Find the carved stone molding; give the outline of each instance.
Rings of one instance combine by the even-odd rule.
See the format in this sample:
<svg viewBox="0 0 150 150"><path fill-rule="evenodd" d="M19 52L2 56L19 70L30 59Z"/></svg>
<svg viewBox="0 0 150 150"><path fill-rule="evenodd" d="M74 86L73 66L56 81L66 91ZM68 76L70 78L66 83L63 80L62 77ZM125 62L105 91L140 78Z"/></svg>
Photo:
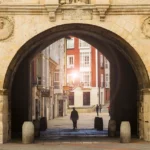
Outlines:
<svg viewBox="0 0 150 150"><path fill-rule="evenodd" d="M60 0L60 4L78 4L76 3L81 4L81 3L84 4L89 4L89 0Z"/></svg>
<svg viewBox="0 0 150 150"><path fill-rule="evenodd" d="M142 25L142 31L144 35L148 38L150 38L150 17L149 17L145 19Z"/></svg>
<svg viewBox="0 0 150 150"><path fill-rule="evenodd" d="M64 10L63 14L62 18L63 16L63 20L91 20L92 18L92 11L90 10L74 9L76 10Z"/></svg>
<svg viewBox="0 0 150 150"><path fill-rule="evenodd" d="M144 3L140 5L137 2L137 5L129 3L128 5L128 3L124 5L119 3L119 2L114 5L108 0L97 0L95 4L87 4L83 2L71 3L71 4L65 1L65 0L60 4L58 0L44 0L46 1L39 4L40 3L31 3L33 4L29 3L30 0L23 1L24 2L19 3L20 0L17 2L14 0L15 2L14 4L13 0L10 0L8 6L3 0L1 4L0 2L0 15L6 14L9 15L13 15L11 14L18 15L25 15L23 14L31 15L29 14L39 15L48 14L49 9L51 10L52 8L52 12L55 12L59 9L63 9L68 7L68 9L74 8L77 7L86 7L86 8L94 11L95 9L95 15L100 15L101 18L104 18L101 16L110 15L150 15L150 1L148 4ZM59 12L55 13L57 14ZM28 3L26 2L27 1L28 1Z"/></svg>
<svg viewBox="0 0 150 150"><path fill-rule="evenodd" d="M55 12L49 12L49 18L51 22L55 22L56 20L56 16Z"/></svg>
<svg viewBox="0 0 150 150"><path fill-rule="evenodd" d="M94 6L92 5L86 4L83 2L76 2L78 3L66 4L62 6L60 6L59 11L60 9L59 14L62 15L62 19L65 20L92 20L93 16L93 12Z"/></svg>
<svg viewBox="0 0 150 150"><path fill-rule="evenodd" d="M7 39L12 35L14 30L14 26L13 22L10 18L5 16L4 18L4 16L0 16L0 41L6 40Z"/></svg>
<svg viewBox="0 0 150 150"><path fill-rule="evenodd" d="M106 16L106 13L110 5L100 5L96 7L99 13L100 19L100 21L104 21Z"/></svg>
<svg viewBox="0 0 150 150"><path fill-rule="evenodd" d="M51 22L55 22L56 20L56 12L59 6L58 4L54 5L47 5L45 6L48 12L49 18Z"/></svg>

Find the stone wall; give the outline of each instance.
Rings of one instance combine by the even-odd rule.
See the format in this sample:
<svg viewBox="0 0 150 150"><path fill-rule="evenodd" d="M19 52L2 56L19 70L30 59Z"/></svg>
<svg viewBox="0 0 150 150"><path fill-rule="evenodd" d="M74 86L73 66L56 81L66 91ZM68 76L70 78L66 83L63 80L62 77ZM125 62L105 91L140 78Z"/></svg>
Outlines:
<svg viewBox="0 0 150 150"><path fill-rule="evenodd" d="M150 77L150 49L150 28L149 24L150 20L150 15L149 11L150 6L150 2L146 1L136 1L138 4L142 2L148 5L146 10L143 5L137 7L134 5L132 0L127 2L119 0L112 0L111 3L108 1L101 1L104 5L97 0L95 1L96 5L88 5L88 7L84 4L77 6L76 4L59 6L58 1L53 1L52 5L50 1L38 1L36 0L29 3L24 1L21 3L25 7L16 6L8 9L6 4L12 4L8 1L4 1L0 3L0 61L1 59L0 68L0 89L3 89L4 83L7 83L9 81L3 81L8 78L6 77L17 68L15 61L19 59L14 56L21 51L19 51L22 46L31 39L48 29L61 25L68 24L77 23L93 25L101 27L114 33L119 36L126 41L135 49L141 60L143 62L149 77ZM0 94L0 142L2 143L8 141L10 133L9 128L10 118L9 120L8 105L8 97L2 91ZM149 142L150 138L146 134L147 130L149 127L149 119L143 119L139 125L145 130L140 132L142 138L143 138ZM143 107L143 112L140 111L139 118L147 117L147 110L150 110L149 105L150 103L146 95L143 101L140 102ZM138 61L133 62L136 67L134 71L142 70L143 68ZM28 51L28 47L26 47L26 51L24 51L24 56ZM145 106L145 98L147 104L149 104ZM33 5L38 3L40 6ZM129 56L125 56L129 59L130 60ZM23 59L20 57L20 61ZM136 78L139 78L138 74Z"/></svg>
<svg viewBox="0 0 150 150"><path fill-rule="evenodd" d="M146 141L150 141L150 132L149 128L150 124L150 101L149 103L150 97L150 89L145 89L147 90L142 90L141 93L140 103L139 110L139 135L140 138L145 140Z"/></svg>
<svg viewBox="0 0 150 150"><path fill-rule="evenodd" d="M8 141L10 138L10 125L9 127L10 123L9 113L8 110L9 110L8 105L8 91L6 90L0 90L0 143L2 143Z"/></svg>
<svg viewBox="0 0 150 150"><path fill-rule="evenodd" d="M8 67L10 63L14 57L17 52L21 47L24 44L29 40L38 34L52 27L69 23L69 24L74 23L83 23L83 21L81 20L62 20L58 18L58 22L49 22L49 20L47 16L42 16L24 15L22 18L22 15L15 15L17 16L13 16L14 24L14 28L13 35L9 38L0 42L0 51L1 49L0 59L3 60L1 64L0 65L1 70L0 75L0 85L1 89L3 87L5 75ZM111 31L123 38L126 41L133 47L134 47L136 51L144 63L150 77L150 62L149 57L150 53L149 48L150 45L149 38L145 36L141 28L143 24L143 21L148 17L146 16L139 16L135 15L129 16L123 16L119 15L121 16L108 16L105 21L106 22L100 22L96 17L91 23L91 20L84 20L84 24L89 24L99 26L106 29Z"/></svg>

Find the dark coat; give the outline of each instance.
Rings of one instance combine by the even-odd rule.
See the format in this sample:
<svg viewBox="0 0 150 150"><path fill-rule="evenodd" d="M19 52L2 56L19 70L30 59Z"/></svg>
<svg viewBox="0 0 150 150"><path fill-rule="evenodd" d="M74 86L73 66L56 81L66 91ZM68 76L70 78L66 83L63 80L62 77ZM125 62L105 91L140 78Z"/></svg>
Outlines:
<svg viewBox="0 0 150 150"><path fill-rule="evenodd" d="M78 120L79 116L78 117L78 112L75 110L74 109L71 113L70 118L71 120L76 121Z"/></svg>
<svg viewBox="0 0 150 150"><path fill-rule="evenodd" d="M99 111L99 106L97 104L96 109L96 111Z"/></svg>

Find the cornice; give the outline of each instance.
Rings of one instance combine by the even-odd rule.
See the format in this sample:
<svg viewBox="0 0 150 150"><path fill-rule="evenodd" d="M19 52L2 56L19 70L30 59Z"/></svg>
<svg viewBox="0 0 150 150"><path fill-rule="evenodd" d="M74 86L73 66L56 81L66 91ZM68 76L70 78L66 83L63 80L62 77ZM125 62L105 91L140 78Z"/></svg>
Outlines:
<svg viewBox="0 0 150 150"><path fill-rule="evenodd" d="M16 15L19 14L37 14L48 13L47 10L48 7L54 8L58 7L58 8L63 10L64 9L80 9L78 8L87 9L92 9L92 10L97 8L98 7L104 8L107 6L105 5L101 5L97 4L93 5L94 4L77 5L71 5L68 4L64 5L31 5L0 5L0 13L15 13ZM148 5L144 4L142 5L109 5L109 8L107 12L111 14L119 14L131 12L140 14L144 14L145 12L150 13L150 4Z"/></svg>
<svg viewBox="0 0 150 150"><path fill-rule="evenodd" d="M30 14L34 14L39 15L43 13L47 14L48 13L46 8L45 5L0 5L0 14L4 14L2 13L13 15L19 15Z"/></svg>
<svg viewBox="0 0 150 150"><path fill-rule="evenodd" d="M50 4L44 5L37 4L35 5L0 5L0 15L43 15L48 14L51 22L56 20L56 15L63 15L64 11L70 10L77 10L90 11L92 12L92 16L94 15L98 15L100 16L100 20L103 21L107 15L148 15L150 14L150 4L146 5L147 4L139 5L121 5L103 4L80 4L82 5L70 4L61 5L57 4L51 5Z"/></svg>
<svg viewBox="0 0 150 150"><path fill-rule="evenodd" d="M150 4L147 5L145 4L141 5L111 5L108 11L108 14L117 15L123 14L124 15L130 15L128 14L133 15L139 15L150 14Z"/></svg>

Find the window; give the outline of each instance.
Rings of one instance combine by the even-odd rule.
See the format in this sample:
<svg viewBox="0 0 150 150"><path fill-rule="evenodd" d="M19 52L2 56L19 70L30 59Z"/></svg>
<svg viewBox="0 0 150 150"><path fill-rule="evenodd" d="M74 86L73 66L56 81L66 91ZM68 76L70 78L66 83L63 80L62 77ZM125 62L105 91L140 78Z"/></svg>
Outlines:
<svg viewBox="0 0 150 150"><path fill-rule="evenodd" d="M90 46L88 43L80 39L79 42L79 47L82 48L89 48Z"/></svg>
<svg viewBox="0 0 150 150"><path fill-rule="evenodd" d="M102 73L101 75L101 86L103 89L104 85L104 78Z"/></svg>
<svg viewBox="0 0 150 150"><path fill-rule="evenodd" d="M39 55L36 60L36 67L37 79L37 83L38 85L42 85L43 84L42 81L43 83L42 79L44 79L40 76L42 76L42 59L41 55Z"/></svg>
<svg viewBox="0 0 150 150"><path fill-rule="evenodd" d="M83 85L89 87L90 85L90 72L81 72L81 78L80 83L81 81Z"/></svg>
<svg viewBox="0 0 150 150"><path fill-rule="evenodd" d="M59 80L60 82L59 77L59 72L55 72L54 75L54 89L60 89L60 83Z"/></svg>
<svg viewBox="0 0 150 150"><path fill-rule="evenodd" d="M67 58L67 68L74 68L74 55L68 55Z"/></svg>
<svg viewBox="0 0 150 150"><path fill-rule="evenodd" d="M105 74L105 80L106 82L109 81L109 77L108 74Z"/></svg>
<svg viewBox="0 0 150 150"><path fill-rule="evenodd" d="M69 38L71 39L67 39L67 49L73 49L74 47L74 38Z"/></svg>
<svg viewBox="0 0 150 150"><path fill-rule="evenodd" d="M80 67L90 67L90 52L80 52Z"/></svg>
<svg viewBox="0 0 150 150"><path fill-rule="evenodd" d="M105 68L109 68L109 63L107 59L105 59Z"/></svg>
<svg viewBox="0 0 150 150"><path fill-rule="evenodd" d="M54 79L55 82L59 82L59 72L55 72Z"/></svg>
<svg viewBox="0 0 150 150"><path fill-rule="evenodd" d="M109 78L109 74L105 74L105 88L109 88L110 87L109 83L110 79Z"/></svg>
<svg viewBox="0 0 150 150"><path fill-rule="evenodd" d="M110 83L109 82L105 82L105 88L110 88Z"/></svg>
<svg viewBox="0 0 150 150"><path fill-rule="evenodd" d="M42 85L42 82L41 77L37 77L37 81L38 85Z"/></svg>
<svg viewBox="0 0 150 150"><path fill-rule="evenodd" d="M69 95L69 105L74 105L74 92L70 92Z"/></svg>
<svg viewBox="0 0 150 150"><path fill-rule="evenodd" d="M103 59L103 55L100 55L100 66L103 67L104 67Z"/></svg>
<svg viewBox="0 0 150 150"><path fill-rule="evenodd" d="M83 106L89 106L90 104L90 92L83 92Z"/></svg>
<svg viewBox="0 0 150 150"><path fill-rule="evenodd" d="M60 85L59 82L54 82L54 89L60 89Z"/></svg>
<svg viewBox="0 0 150 150"><path fill-rule="evenodd" d="M106 62L105 67L106 68L108 68L108 64Z"/></svg>

